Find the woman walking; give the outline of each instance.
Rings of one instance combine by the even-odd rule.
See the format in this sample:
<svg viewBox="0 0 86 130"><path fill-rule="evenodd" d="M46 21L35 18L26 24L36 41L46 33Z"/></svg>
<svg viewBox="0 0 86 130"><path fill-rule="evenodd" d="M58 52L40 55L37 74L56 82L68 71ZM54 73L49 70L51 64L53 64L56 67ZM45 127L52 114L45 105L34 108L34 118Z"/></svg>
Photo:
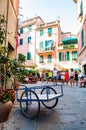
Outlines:
<svg viewBox="0 0 86 130"><path fill-rule="evenodd" d="M72 88L74 85L74 77L75 75L73 69L71 69L70 76L70 82Z"/></svg>
<svg viewBox="0 0 86 130"><path fill-rule="evenodd" d="M75 78L76 86L78 86L78 73L75 69Z"/></svg>

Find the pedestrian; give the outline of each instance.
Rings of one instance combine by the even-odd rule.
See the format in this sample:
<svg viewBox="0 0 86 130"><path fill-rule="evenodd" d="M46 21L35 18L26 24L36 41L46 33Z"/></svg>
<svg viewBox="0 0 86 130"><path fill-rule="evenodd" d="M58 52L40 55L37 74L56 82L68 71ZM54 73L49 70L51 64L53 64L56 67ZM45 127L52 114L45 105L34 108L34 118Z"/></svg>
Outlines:
<svg viewBox="0 0 86 130"><path fill-rule="evenodd" d="M48 79L49 77L48 74L48 70L45 74L46 83L48 83Z"/></svg>
<svg viewBox="0 0 86 130"><path fill-rule="evenodd" d="M65 81L68 86L69 77L69 73L67 69L65 72Z"/></svg>
<svg viewBox="0 0 86 130"><path fill-rule="evenodd" d="M62 85L64 85L65 79L65 72L66 71L62 70L61 75L61 79Z"/></svg>
<svg viewBox="0 0 86 130"><path fill-rule="evenodd" d="M75 75L73 69L71 69L70 76L70 82L72 88L74 85L74 77Z"/></svg>
<svg viewBox="0 0 86 130"><path fill-rule="evenodd" d="M45 75L42 71L41 76L41 81L44 81L45 79Z"/></svg>
<svg viewBox="0 0 86 130"><path fill-rule="evenodd" d="M78 86L78 73L75 69L75 78L76 86Z"/></svg>
<svg viewBox="0 0 86 130"><path fill-rule="evenodd" d="M52 79L52 71L50 70L48 72L49 80L51 83Z"/></svg>
<svg viewBox="0 0 86 130"><path fill-rule="evenodd" d="M54 66L53 72L52 70L53 78L52 76L53 84L56 85L57 85L57 70Z"/></svg>

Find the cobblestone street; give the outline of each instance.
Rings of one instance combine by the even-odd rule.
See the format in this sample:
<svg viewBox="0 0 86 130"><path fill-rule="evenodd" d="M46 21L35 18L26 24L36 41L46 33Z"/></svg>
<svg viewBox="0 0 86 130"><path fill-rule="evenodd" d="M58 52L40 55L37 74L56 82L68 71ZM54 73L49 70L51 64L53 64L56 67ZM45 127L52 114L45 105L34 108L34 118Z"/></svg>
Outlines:
<svg viewBox="0 0 86 130"><path fill-rule="evenodd" d="M57 105L54 109L48 109L43 106L41 106L41 110L38 117L34 120L30 120L23 116L20 111L20 107L18 102L16 100L13 106L13 108L10 114L9 119L5 122L0 124L0 130L86 130L86 96L86 88L79 88L79 86L74 86L72 89L69 84L68 86L64 85L63 88L64 93L63 97L59 98L59 101Z"/></svg>

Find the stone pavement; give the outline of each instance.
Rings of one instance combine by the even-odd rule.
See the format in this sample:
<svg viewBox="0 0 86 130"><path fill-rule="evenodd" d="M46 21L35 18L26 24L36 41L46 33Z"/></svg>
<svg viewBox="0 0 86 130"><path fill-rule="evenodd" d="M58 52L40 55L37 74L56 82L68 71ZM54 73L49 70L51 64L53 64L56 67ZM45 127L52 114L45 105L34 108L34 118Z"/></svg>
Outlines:
<svg viewBox="0 0 86 130"><path fill-rule="evenodd" d="M20 110L19 103L15 101L13 108L9 116L9 119L5 122L0 124L0 130L86 130L86 88L79 88L79 86L74 86L72 89L69 84L68 86L64 85L63 87L64 95L63 97L59 98L59 101L57 105L54 109L51 109L51 110L44 107L41 107L41 110L38 117L34 120L30 120L26 118L21 114Z"/></svg>

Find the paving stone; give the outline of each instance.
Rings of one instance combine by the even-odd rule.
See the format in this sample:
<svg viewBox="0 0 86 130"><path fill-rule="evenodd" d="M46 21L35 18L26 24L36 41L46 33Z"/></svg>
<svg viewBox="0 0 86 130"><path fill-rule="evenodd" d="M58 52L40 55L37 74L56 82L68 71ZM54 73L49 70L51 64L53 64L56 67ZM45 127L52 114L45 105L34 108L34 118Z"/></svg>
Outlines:
<svg viewBox="0 0 86 130"><path fill-rule="evenodd" d="M56 107L52 109L49 109L45 108L41 103L41 110L38 117L36 119L32 120L25 118L21 113L20 109L19 102L15 101L13 108L11 112L7 121L3 123L0 123L0 130L86 130L86 88L80 88L75 86L74 88L71 88L70 85L66 86L65 84L63 88L64 94L64 96L60 98L59 99L58 103ZM40 81L38 84L39 85L41 85ZM37 84L32 84L32 86L35 85ZM37 92L40 93L40 91Z"/></svg>

